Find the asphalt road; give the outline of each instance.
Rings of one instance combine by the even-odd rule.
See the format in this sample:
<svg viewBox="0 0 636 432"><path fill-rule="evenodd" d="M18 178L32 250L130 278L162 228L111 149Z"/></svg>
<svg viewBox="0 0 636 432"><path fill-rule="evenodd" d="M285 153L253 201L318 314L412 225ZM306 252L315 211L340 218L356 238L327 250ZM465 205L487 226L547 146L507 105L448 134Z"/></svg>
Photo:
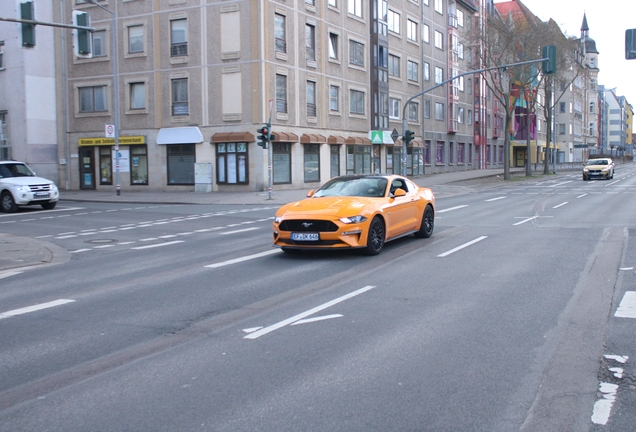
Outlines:
<svg viewBox="0 0 636 432"><path fill-rule="evenodd" d="M272 206L144 205L61 202L55 212L22 212L0 228L10 234L40 238L70 251L69 263L29 270L0 280L0 431L139 430L279 431L286 430L381 431L630 430L635 421L633 387L636 319L618 315L629 315L626 292L634 291L636 258L636 169L627 165L610 181L583 182L576 174L505 183L479 181L434 188L438 201L435 234L429 239L404 238L387 244L381 255L369 258L355 252L284 254L271 247Z"/></svg>

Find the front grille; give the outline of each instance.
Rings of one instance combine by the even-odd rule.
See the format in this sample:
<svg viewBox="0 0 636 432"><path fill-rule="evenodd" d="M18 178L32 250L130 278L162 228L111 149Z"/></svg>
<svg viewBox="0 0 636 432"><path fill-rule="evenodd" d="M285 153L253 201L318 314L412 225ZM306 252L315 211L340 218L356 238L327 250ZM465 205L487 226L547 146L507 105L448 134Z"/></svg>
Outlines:
<svg viewBox="0 0 636 432"><path fill-rule="evenodd" d="M279 242L287 245L310 246L325 246L340 245L344 245L345 243L339 240L331 240L309 241L296 241L285 239L280 239Z"/></svg>
<svg viewBox="0 0 636 432"><path fill-rule="evenodd" d="M29 187L31 192L35 192L50 191L50 187L51 188L49 184L44 184L42 185L30 185Z"/></svg>
<svg viewBox="0 0 636 432"><path fill-rule="evenodd" d="M320 220L285 220L280 224L279 228L281 231L308 232L334 232L338 231L338 226L334 223L330 221Z"/></svg>

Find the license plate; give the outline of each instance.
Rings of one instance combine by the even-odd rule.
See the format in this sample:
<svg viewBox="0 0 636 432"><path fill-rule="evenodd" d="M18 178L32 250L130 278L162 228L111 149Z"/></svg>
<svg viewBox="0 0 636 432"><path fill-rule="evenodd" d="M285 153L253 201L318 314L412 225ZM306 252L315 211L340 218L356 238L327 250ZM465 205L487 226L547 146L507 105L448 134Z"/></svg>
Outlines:
<svg viewBox="0 0 636 432"><path fill-rule="evenodd" d="M50 198L50 193L35 193L34 196L34 198Z"/></svg>
<svg viewBox="0 0 636 432"><path fill-rule="evenodd" d="M292 233L291 235L291 239L297 241L318 241L319 239L319 234L317 233Z"/></svg>

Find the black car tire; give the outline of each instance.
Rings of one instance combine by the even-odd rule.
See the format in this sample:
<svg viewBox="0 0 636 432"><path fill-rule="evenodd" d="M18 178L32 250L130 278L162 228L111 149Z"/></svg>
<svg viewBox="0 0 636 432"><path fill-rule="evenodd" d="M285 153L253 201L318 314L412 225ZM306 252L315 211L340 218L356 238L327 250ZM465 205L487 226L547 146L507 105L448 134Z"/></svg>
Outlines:
<svg viewBox="0 0 636 432"><path fill-rule="evenodd" d="M382 250L384 246L385 240L385 226L383 222L379 217L374 217L370 224L367 239L367 245L365 251L368 255L378 255Z"/></svg>
<svg viewBox="0 0 636 432"><path fill-rule="evenodd" d="M420 228L414 235L419 238L427 238L431 237L434 229L434 211L431 205L427 205L425 209L423 214L421 223Z"/></svg>
<svg viewBox="0 0 636 432"><path fill-rule="evenodd" d="M6 191L4 193L3 191L1 198L0 197L2 211L6 212L7 213L12 213L16 212L18 208L13 197L10 192Z"/></svg>
<svg viewBox="0 0 636 432"><path fill-rule="evenodd" d="M41 204L41 207L46 210L51 210L55 208L57 203L56 201L54 202L50 202Z"/></svg>

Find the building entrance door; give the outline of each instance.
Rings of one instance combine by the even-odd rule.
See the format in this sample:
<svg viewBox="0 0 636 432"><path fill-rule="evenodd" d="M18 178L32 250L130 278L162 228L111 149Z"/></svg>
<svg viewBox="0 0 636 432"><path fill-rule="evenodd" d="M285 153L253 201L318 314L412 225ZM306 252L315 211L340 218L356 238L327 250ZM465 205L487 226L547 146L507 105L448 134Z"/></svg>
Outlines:
<svg viewBox="0 0 636 432"><path fill-rule="evenodd" d="M95 189L95 182L94 151L94 147L79 147L80 189L86 190L87 189Z"/></svg>
<svg viewBox="0 0 636 432"><path fill-rule="evenodd" d="M525 163L527 159L527 149L523 148L515 148L514 151L515 167L525 167Z"/></svg>

